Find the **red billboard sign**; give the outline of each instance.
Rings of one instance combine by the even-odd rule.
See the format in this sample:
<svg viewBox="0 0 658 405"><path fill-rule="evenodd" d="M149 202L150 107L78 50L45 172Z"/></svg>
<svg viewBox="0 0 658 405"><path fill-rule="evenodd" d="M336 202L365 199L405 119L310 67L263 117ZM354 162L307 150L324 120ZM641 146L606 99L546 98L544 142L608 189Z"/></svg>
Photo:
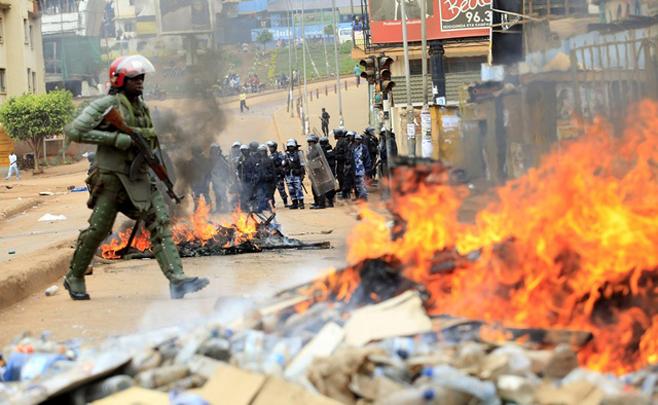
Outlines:
<svg viewBox="0 0 658 405"><path fill-rule="evenodd" d="M492 18L492 0L427 0L427 36L428 40L439 39L473 37L489 35ZM369 23L372 43L402 43L401 1L405 1L405 9L408 19L408 41L420 41L420 9L418 0L369 0Z"/></svg>

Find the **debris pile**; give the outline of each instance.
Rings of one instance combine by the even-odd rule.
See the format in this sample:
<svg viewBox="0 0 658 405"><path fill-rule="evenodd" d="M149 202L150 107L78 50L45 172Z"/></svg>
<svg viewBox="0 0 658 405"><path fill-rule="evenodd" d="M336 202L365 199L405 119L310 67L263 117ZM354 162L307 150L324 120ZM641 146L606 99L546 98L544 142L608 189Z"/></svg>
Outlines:
<svg viewBox="0 0 658 405"><path fill-rule="evenodd" d="M35 403L48 399L73 403L129 403L144 401L153 404L272 404L384 404L397 405L420 404L574 404L649 404L658 398L658 370L649 368L621 376L599 373L578 367L576 351L587 339L582 333L565 331L525 332L525 337L484 323L448 317L429 317L424 308L423 295L412 289L377 304L359 306L355 303L319 302L300 311L308 297L285 292L259 307L246 310L239 318L227 323L210 320L199 325L162 330L136 336L113 338L96 348L81 348L78 342L53 343L45 336L37 338L23 337L4 349L0 402Z"/></svg>
<svg viewBox="0 0 658 405"><path fill-rule="evenodd" d="M245 213L238 211L232 214L231 220L223 223L214 222L210 217L209 207L200 199L196 211L188 218L179 218L172 228L174 240L178 248L181 257L218 256L260 252L264 250L293 249L325 249L330 248L329 242L307 243L300 240L285 236L280 230L275 221L276 214L272 213L269 217L255 213ZM150 235L147 229L140 227L132 241L130 237L133 230L129 228L111 235L101 246L99 250L99 255L106 260L154 258L151 248ZM130 241L130 248L126 247Z"/></svg>

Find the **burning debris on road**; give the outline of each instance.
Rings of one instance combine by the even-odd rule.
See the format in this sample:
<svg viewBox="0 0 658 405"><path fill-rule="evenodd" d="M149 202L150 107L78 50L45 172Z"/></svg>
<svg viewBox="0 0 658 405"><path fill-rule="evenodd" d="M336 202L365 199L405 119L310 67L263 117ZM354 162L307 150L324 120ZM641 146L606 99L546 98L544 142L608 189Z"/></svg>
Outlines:
<svg viewBox="0 0 658 405"><path fill-rule="evenodd" d="M649 404L658 400L657 342L658 324L657 266L658 224L658 180L655 163L658 159L658 105L645 102L622 136L614 136L603 122L586 129L585 137L568 143L545 159L543 165L498 190L497 199L478 214L474 224L458 222L457 213L468 191L450 185L448 170L439 163L397 167L391 184L390 217L365 207L350 243L349 266L312 282L283 291L267 304L246 307L236 319L207 319L204 324L109 340L103 347L81 350L75 345L58 346L45 339L20 339L5 349L4 384L0 385L0 400L31 402L77 398L89 402L108 396L107 400L125 404L149 394L152 403L310 404L399 405L422 404L489 404L513 403L522 405ZM194 230L211 241L217 228L203 219Z"/></svg>
<svg viewBox="0 0 658 405"><path fill-rule="evenodd" d="M264 250L289 249L325 249L330 247L329 242L307 243L285 236L274 223L275 213L266 218L259 214L249 214L238 211L231 215L231 222L215 223L210 218L210 211L204 200L200 199L196 211L188 218L178 218L172 228L174 240L182 257L218 256L260 252ZM134 238L129 249L125 249L129 241L132 230L131 228L112 235L100 248L100 256L108 260L150 258L154 256L149 249L151 245L149 231L141 228Z"/></svg>

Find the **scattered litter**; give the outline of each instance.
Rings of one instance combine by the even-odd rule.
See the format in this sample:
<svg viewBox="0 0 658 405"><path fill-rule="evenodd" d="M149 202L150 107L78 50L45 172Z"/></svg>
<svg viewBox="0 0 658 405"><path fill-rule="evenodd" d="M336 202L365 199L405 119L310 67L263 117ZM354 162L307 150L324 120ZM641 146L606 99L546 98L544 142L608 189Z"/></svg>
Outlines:
<svg viewBox="0 0 658 405"><path fill-rule="evenodd" d="M16 254L16 250L9 250L8 253L9 255L13 255Z"/></svg>
<svg viewBox="0 0 658 405"><path fill-rule="evenodd" d="M62 221L68 219L63 215L54 215L49 213L42 215L42 217L37 221L42 222Z"/></svg>
<svg viewBox="0 0 658 405"><path fill-rule="evenodd" d="M51 286L45 290L45 295L49 297L49 296L53 296L59 291L59 287L57 285L53 285Z"/></svg>
<svg viewBox="0 0 658 405"><path fill-rule="evenodd" d="M84 192L88 191L88 189L86 185L82 185L84 186L70 186L66 189L71 192Z"/></svg>
<svg viewBox="0 0 658 405"><path fill-rule="evenodd" d="M54 195L54 192L47 191L46 191L39 192L39 195L42 196L50 196Z"/></svg>
<svg viewBox="0 0 658 405"><path fill-rule="evenodd" d="M5 188L9 190L13 189L15 187L13 186L5 185Z"/></svg>

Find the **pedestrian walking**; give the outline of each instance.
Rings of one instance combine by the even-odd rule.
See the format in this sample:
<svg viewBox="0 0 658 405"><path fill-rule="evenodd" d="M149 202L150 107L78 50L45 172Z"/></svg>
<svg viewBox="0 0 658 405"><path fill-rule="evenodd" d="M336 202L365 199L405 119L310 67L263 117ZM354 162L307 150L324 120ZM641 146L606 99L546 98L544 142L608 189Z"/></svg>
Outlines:
<svg viewBox="0 0 658 405"><path fill-rule="evenodd" d="M239 97L240 101L240 112L243 113L245 109L248 111L251 109L247 106L246 100L247 102L247 94L245 89L243 88L240 93Z"/></svg>
<svg viewBox="0 0 658 405"><path fill-rule="evenodd" d="M285 179L289 189L289 192L292 202L290 209L304 209L304 196L302 188L302 182L305 174L305 170L298 144L294 139L289 139L286 143L286 149L284 165L285 171Z"/></svg>
<svg viewBox="0 0 658 405"><path fill-rule="evenodd" d="M324 135L324 136L328 136L329 132L329 124L330 116L324 107L323 109L322 107L321 120L321 128Z"/></svg>
<svg viewBox="0 0 658 405"><path fill-rule="evenodd" d="M356 80L356 84L357 88L359 87L360 83L362 70L359 64L356 64L353 70Z"/></svg>
<svg viewBox="0 0 658 405"><path fill-rule="evenodd" d="M16 180L20 180L20 172L18 166L16 153L12 151L8 156L9 160L9 164L8 173L6 177L6 181L10 179L12 175L16 175Z"/></svg>
<svg viewBox="0 0 658 405"><path fill-rule="evenodd" d="M156 71L150 61L141 55L116 58L109 68L109 77L112 88L109 95L99 98L86 107L76 119L64 128L67 141L97 145L96 169L88 179L88 184L91 194L87 204L93 211L89 219L89 227L80 233L69 269L64 280L64 286L73 300L89 300L85 282L85 273L100 244L111 232L117 213L121 212L133 220L142 220L150 234L152 251L164 275L169 281L171 299L180 299L207 286L209 282L206 278L190 277L185 275L180 257L172 236L169 211L162 195L155 186L155 182L148 165L138 158L132 136L141 136L143 142L156 152L159 148L159 141L154 129L149 111L142 97L145 75ZM118 111L126 126L138 130L131 136L118 131L114 126L103 123L104 117L113 110ZM141 162L141 166L135 167L136 162Z"/></svg>

